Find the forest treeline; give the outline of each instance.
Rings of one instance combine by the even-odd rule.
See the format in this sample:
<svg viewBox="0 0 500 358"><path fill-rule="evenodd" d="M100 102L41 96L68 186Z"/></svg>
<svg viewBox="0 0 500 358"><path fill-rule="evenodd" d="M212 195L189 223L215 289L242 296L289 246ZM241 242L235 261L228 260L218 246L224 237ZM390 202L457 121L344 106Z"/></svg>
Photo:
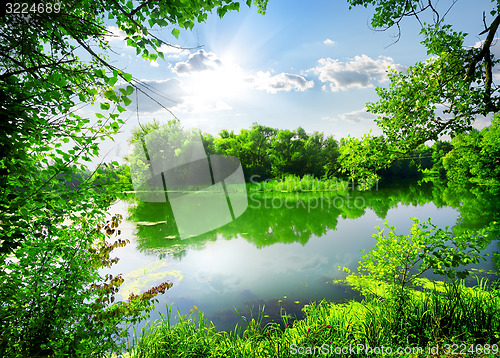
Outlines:
<svg viewBox="0 0 500 358"><path fill-rule="evenodd" d="M348 177L352 175L343 163L341 154L345 151L344 146L350 139L343 138L337 141L333 135L326 135L320 132L307 133L301 126L295 130L273 128L254 123L249 130L243 129L238 133L222 130L217 137L207 134L201 134L208 154L231 155L240 159L247 180L255 175L259 175L262 179L275 178L280 178L287 175L295 175L301 177L305 175L312 175L317 178ZM433 156L434 151L432 147L422 146L416 150L395 161L391 166L377 173L382 177L412 177L421 175L421 169L432 169L434 163L433 157L438 161L441 156L437 153ZM440 142L435 148L444 152L451 150L448 142Z"/></svg>
<svg viewBox="0 0 500 358"><path fill-rule="evenodd" d="M317 131L308 134L301 126L295 130L273 128L255 123L248 129L241 129L239 133L222 129L217 137L207 133L200 133L207 155L231 155L240 160L247 181L273 179L280 179L289 175L301 177L308 175L323 179L357 177L356 173L349 168L348 161L353 148L349 143L357 139L349 138L335 139L333 135L327 135ZM444 177L454 181L459 180L488 181L500 179L500 126L498 121L493 121L492 125L480 131L474 129L456 136L450 141L437 140L433 145L422 145L414 150L399 157L381 169L373 169L373 173L380 178L402 178L419 177L425 174ZM150 133L157 132L165 144L172 142L180 135L198 135L195 131L184 130L178 121L171 121L166 124L161 124L155 121L135 130L130 140L133 145ZM129 165L134 165L138 159L137 150L127 157L128 164L117 170L125 176L129 175ZM366 159L367 167L372 161L369 154ZM134 148L143 149L141 143ZM371 140L382 140L380 136Z"/></svg>

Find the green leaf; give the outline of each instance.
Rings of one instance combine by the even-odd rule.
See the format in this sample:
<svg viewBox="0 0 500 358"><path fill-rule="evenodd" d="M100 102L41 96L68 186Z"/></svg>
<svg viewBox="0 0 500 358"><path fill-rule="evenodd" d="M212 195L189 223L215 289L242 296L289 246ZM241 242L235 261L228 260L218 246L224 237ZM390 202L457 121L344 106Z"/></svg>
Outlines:
<svg viewBox="0 0 500 358"><path fill-rule="evenodd" d="M232 10L239 11L240 5L240 3L238 2L234 2L229 4L229 10Z"/></svg>
<svg viewBox="0 0 500 358"><path fill-rule="evenodd" d="M123 75L123 76L127 82L131 82L132 78L132 74L126 73L125 72L121 74Z"/></svg>
<svg viewBox="0 0 500 358"><path fill-rule="evenodd" d="M113 77L108 79L108 83L110 86L114 86L118 79L119 78Z"/></svg>
<svg viewBox="0 0 500 358"><path fill-rule="evenodd" d="M134 91L134 87L129 85L130 86L127 86L125 95L129 95L133 93Z"/></svg>
<svg viewBox="0 0 500 358"><path fill-rule="evenodd" d="M104 97L112 101L117 101L117 97L115 91L111 90L108 90L104 92Z"/></svg>
<svg viewBox="0 0 500 358"><path fill-rule="evenodd" d="M198 17L198 22L201 23L206 22L208 15L205 13L201 14Z"/></svg>
<svg viewBox="0 0 500 358"><path fill-rule="evenodd" d="M178 39L180 32L177 28L174 28L171 32L173 36L177 39Z"/></svg>
<svg viewBox="0 0 500 358"><path fill-rule="evenodd" d="M127 46L133 47L137 47L137 45L135 41L130 38L127 38Z"/></svg>
<svg viewBox="0 0 500 358"><path fill-rule="evenodd" d="M228 10L227 7L218 7L217 10L217 15L221 18L225 15Z"/></svg>
<svg viewBox="0 0 500 358"><path fill-rule="evenodd" d="M100 78L104 78L105 77L105 73L104 69L94 69L94 71L93 71L96 76Z"/></svg>
<svg viewBox="0 0 500 358"><path fill-rule="evenodd" d="M103 110L109 110L110 106L110 104L108 103L100 103L100 108Z"/></svg>
<svg viewBox="0 0 500 358"><path fill-rule="evenodd" d="M128 97L122 96L122 99L125 105L126 106L127 106L132 102Z"/></svg>

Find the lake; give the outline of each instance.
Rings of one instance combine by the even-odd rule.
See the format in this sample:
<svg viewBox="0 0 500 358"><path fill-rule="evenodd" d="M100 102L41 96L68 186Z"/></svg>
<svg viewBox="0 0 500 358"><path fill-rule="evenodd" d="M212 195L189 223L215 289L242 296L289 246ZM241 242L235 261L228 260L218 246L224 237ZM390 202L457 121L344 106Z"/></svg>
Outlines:
<svg viewBox="0 0 500 358"><path fill-rule="evenodd" d="M265 305L265 321L279 319L281 307L300 318L303 305L312 301L324 299L340 302L361 297L340 281L346 276L338 268L344 266L354 270L358 265L362 250L369 251L375 243L376 226L383 226L384 219L397 227L397 233L408 234L414 216L424 221L431 217L434 224L443 228L450 225L456 233L479 228L493 220L498 220L500 205L497 188L477 187L457 189L450 185L427 182L392 181L383 183L365 192L354 190L340 196L333 193L286 193L248 192L248 209L232 222L209 233L180 241L169 204L141 202L129 195L128 199L115 201L110 210L110 214L121 213L125 219L121 226L122 238L130 239L130 244L113 252L121 261L106 271L115 274L122 273L125 279L117 298L126 300L130 292L138 293L164 281L173 282L173 287L160 297L157 310L165 315L165 305L174 304L173 309L184 315L198 309L221 330L233 330L236 322L241 322L235 310L248 317L251 309L255 317L259 306ZM493 254L477 266L483 275L496 272ZM485 250L491 254L498 251L498 242L494 239ZM159 317L158 312L151 314L151 320Z"/></svg>

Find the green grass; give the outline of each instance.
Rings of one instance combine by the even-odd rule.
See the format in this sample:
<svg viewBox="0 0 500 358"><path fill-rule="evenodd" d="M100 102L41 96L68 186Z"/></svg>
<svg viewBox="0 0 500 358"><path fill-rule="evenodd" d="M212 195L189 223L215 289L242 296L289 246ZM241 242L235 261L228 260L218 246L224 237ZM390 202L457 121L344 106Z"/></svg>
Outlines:
<svg viewBox="0 0 500 358"><path fill-rule="evenodd" d="M317 178L311 175L304 175L302 178L295 175L286 175L280 178L271 179L259 182L246 182L246 192L326 192L346 193L352 191L360 189L367 190L377 185L376 182L358 180L356 181L336 178L324 179ZM175 193L188 193L197 191L212 192L221 192L223 189L215 189L211 187L205 187L186 186L181 189L168 191ZM238 184L225 184L227 192L243 192L245 187ZM157 187L152 187L144 191L148 193L155 193L159 195L164 195L164 189ZM132 187L123 192L131 194L136 193Z"/></svg>
<svg viewBox="0 0 500 358"><path fill-rule="evenodd" d="M250 191L275 192L319 192L323 191L344 192L351 190L357 189L357 183L355 183L351 180L344 180L336 178L326 179L320 179L310 175L306 175L301 178L295 175L287 175L279 179L275 179L259 182L247 183L247 190Z"/></svg>
<svg viewBox="0 0 500 358"><path fill-rule="evenodd" d="M323 301L304 306L305 319L293 321L283 311L279 322L263 324L264 310L259 310L257 317L241 317L241 322L232 332L220 332L200 312L179 318L175 324L171 321L172 308L167 308L167 315L143 331L130 352L130 357L284 357L305 356L310 357L343 356L359 357L372 356L359 345L374 347L390 347L395 350L399 347L423 347L423 354L403 354L398 357L428 356L428 347L439 345L444 353L447 348L451 354L454 348L459 351L466 347L465 353L457 356L477 356L477 352L467 353L471 345L485 348L490 345L490 352L479 356L497 356L499 340L500 328L500 291L495 287L486 285L486 281L481 281L470 289L461 284L449 285L435 285L421 291L389 291L384 298L376 297L367 298L363 301L338 304ZM318 349L303 355L297 354L307 347L311 350L321 346L325 350L333 350L334 355L326 355ZM335 354L335 349L355 346L354 354Z"/></svg>

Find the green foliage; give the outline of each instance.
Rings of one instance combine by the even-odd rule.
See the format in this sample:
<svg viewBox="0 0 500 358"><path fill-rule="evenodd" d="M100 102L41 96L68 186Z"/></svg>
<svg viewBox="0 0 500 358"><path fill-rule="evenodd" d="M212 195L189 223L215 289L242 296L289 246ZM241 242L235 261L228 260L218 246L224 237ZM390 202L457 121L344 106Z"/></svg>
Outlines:
<svg viewBox="0 0 500 358"><path fill-rule="evenodd" d="M129 164L129 170L134 176L135 183L144 183L150 188L147 190L157 190L161 191L165 190L163 184L153 183L150 182L151 173L150 162L168 163L185 155L189 156L192 147L196 140L200 140L199 132L194 130L184 130L178 120L171 120L166 124L162 125L155 121L141 126L133 130L130 142L133 146L131 154L126 159ZM169 190L175 190L170 187Z"/></svg>
<svg viewBox="0 0 500 358"><path fill-rule="evenodd" d="M372 18L371 23L374 28L379 28L390 27L396 24L405 14L410 13L418 8L419 2L418 0L405 1L393 0L348 0L350 10L354 6L361 5L365 7L369 5L375 6L375 13Z"/></svg>
<svg viewBox="0 0 500 358"><path fill-rule="evenodd" d="M484 184L488 184L497 185L500 181L500 117L496 115L491 126L485 128L480 132L476 130L453 137L451 144L453 148L443 159L443 166L446 170L448 178L453 181L475 181Z"/></svg>
<svg viewBox="0 0 500 358"><path fill-rule="evenodd" d="M339 161L342 172L347 174L352 178L364 178L370 180L378 179L377 171L390 165L397 156L393 153L391 154L384 138L370 135L366 135L361 139L350 137L341 140Z"/></svg>
<svg viewBox="0 0 500 358"><path fill-rule="evenodd" d="M480 251L485 247L486 230L476 233L466 232L457 237L450 232L448 227L444 230L438 228L432 224L430 219L426 222L421 223L417 218L413 218L414 223L411 228L409 235L399 235L395 233L396 227L388 225L387 220L384 224L390 231L384 235L384 229L377 227L378 233L373 235L378 240L373 250L363 255L357 273L351 275L349 279L363 292L369 292L371 285L364 285L369 281L377 280L404 289L415 284L416 280L429 270L435 274L442 275L451 280L464 279L470 273L466 267L460 271L456 270L465 265L478 262L484 258Z"/></svg>
<svg viewBox="0 0 500 358"><path fill-rule="evenodd" d="M447 154L452 150L452 146L450 142L444 141L439 140L434 143L432 147L432 163L433 161L432 171L436 172L442 177L446 175L446 170L443 164L443 160L446 154Z"/></svg>
<svg viewBox="0 0 500 358"><path fill-rule="evenodd" d="M217 138L207 133L201 134L206 154L230 155L238 158L241 162L247 181L254 182L274 178L279 181L306 178L315 177L314 181L333 179L343 176L372 182L378 178L405 177L419 177L424 170L431 169L433 160L440 161L443 154L433 154L432 148L422 145L400 158L401 153L395 150L388 156L392 149L383 137L367 135L361 140L349 137L341 140L341 147L332 135L325 137L323 133L315 132L309 135L301 127L294 131L271 128L254 123L250 129L241 129L238 134L223 129ZM162 128L163 134L157 134L162 138L165 145L171 142L169 138L181 135L191 137L196 134L183 131L176 120L163 125L156 121L143 125L132 134L131 143L135 143L147 134ZM135 151L128 159L132 166L137 164L139 152ZM170 131L179 131L175 135Z"/></svg>
<svg viewBox="0 0 500 358"><path fill-rule="evenodd" d="M217 339L218 334L213 325L204 318L203 313L199 312L199 317L197 321L191 317L180 317L174 326L171 321L172 308L168 306L166 316L162 316L159 321L155 322L147 331L142 331L140 337L136 338L136 345L131 352L134 357L159 357L163 356L168 357L178 356L193 357L206 357L210 349L210 344L213 339Z"/></svg>
<svg viewBox="0 0 500 358"><path fill-rule="evenodd" d="M308 135L302 127L294 131L271 128L254 123L250 129L241 129L238 134L223 129L217 137L205 133L201 134L203 144L208 155L227 155L237 157L241 162L245 176L249 181L256 178L263 180L271 177L278 178L289 174L301 177L312 175L316 177L336 177L339 173L338 158L339 154L337 141L331 136L325 138L322 133L316 132ZM194 138L198 133L183 130L177 121L171 121L163 125L155 121L144 125L139 129L134 131L130 140L133 144L146 135L155 131L156 141L162 140L163 145L175 146L177 137ZM127 159L131 166L142 165L136 161L140 156L140 146L136 145L133 154ZM160 153L151 153L156 158ZM151 145L157 142L152 141Z"/></svg>
<svg viewBox="0 0 500 358"><path fill-rule="evenodd" d="M130 304L113 303L113 296L121 282L121 278L99 275L99 267L116 262L107 256L113 247L122 245L123 241L105 243L106 232L117 229L113 227L103 228L98 226L104 219L115 192L122 190L123 179L117 184L116 175L126 175L126 168L119 174L108 166L100 165L91 172L86 166L99 156L99 143L117 133L125 122L119 117L130 103L135 84L132 74L124 72L107 62L106 52L110 50L104 18L112 20L126 35L126 43L146 59L155 60L163 55L159 50L160 46L169 44L153 35L150 28L176 26L172 34L179 34L178 29L191 29L196 21L205 21L208 13L214 10L221 16L228 11L239 9L239 3L228 0L186 2L179 0L166 2L77 0L60 4L60 11L31 13L29 17L23 18L17 14L4 14L0 19L0 114L2 118L0 127L0 217L0 356L101 356L120 346L119 336L125 331L119 328L121 323L132 322L151 307L150 299L169 288L167 283L153 288L138 297L131 297ZM99 103L100 111L89 119L78 114L77 107ZM259 1L260 10L264 12L266 1ZM39 4L33 0L27 0L28 7Z"/></svg>
<svg viewBox="0 0 500 358"><path fill-rule="evenodd" d="M137 340L130 357L173 357L177 356L196 357L230 357L283 358L300 353L312 357L337 356L369 357L373 355L366 347L391 347L393 355L398 347L422 348L422 352L414 351L415 356L426 356L429 348L439 345L443 354L448 344L449 351L453 350L452 344L465 345L467 350L465 356L476 356L479 350L486 356L497 356L500 327L500 300L498 288L482 281L471 289L462 284L451 286L436 285L423 292L410 296L405 306L405 315L401 316L391 300L368 299L362 302L333 303L324 301L309 304L303 307L305 318L298 320L293 319L283 310L280 320L263 325L262 320L265 310L260 310L257 318L240 316L243 324L228 332L221 332L197 309L192 310L195 316L181 317L175 323L171 321L171 309L167 309L167 315L143 331ZM354 347L354 353L336 351L343 347ZM314 351L314 347L324 347L323 350ZM409 354L400 356L413 356Z"/></svg>
<svg viewBox="0 0 500 358"><path fill-rule="evenodd" d="M289 192L291 193L296 192L335 192L339 194L345 194L350 189L355 187L354 182L340 180L336 178L330 179L318 179L311 175L305 175L301 178L295 175L285 175L279 179L260 181L262 182L254 182L248 183L247 188L252 192L268 192L266 193L274 192L278 193Z"/></svg>
<svg viewBox="0 0 500 358"><path fill-rule="evenodd" d="M128 302L113 302L123 280L122 275L101 277L97 270L114 264L119 260L109 256L114 248L124 246L129 241L119 238L121 215L116 215L105 224L98 223L90 215L83 215L69 223L50 228L40 226L34 234L36 242L26 242L15 251L15 255L4 258L4 270L0 275L2 286L0 293L0 320L1 334L0 353L6 357L31 356L102 356L110 350L116 350L124 347L123 339L128 333L126 327L118 328L119 324L136 322L142 318L144 311L151 310L151 298L171 287L172 283L165 283L152 289L138 297L131 296ZM93 238L95 242L90 242L88 238Z"/></svg>
<svg viewBox="0 0 500 358"><path fill-rule="evenodd" d="M423 145L409 152L405 156L397 158L388 168L377 171L377 175L383 178L416 178L421 177L424 173L429 171L433 166L432 154L433 152L432 148ZM436 157L438 161L440 157Z"/></svg>
<svg viewBox="0 0 500 358"><path fill-rule="evenodd" d="M406 152L420 145L429 140L438 140L441 135L456 133L469 128L480 110L476 104L481 102L482 94L478 87L469 88L461 79L465 77L466 59L470 54L461 48L451 48L449 54L433 57L426 61L414 65L404 72L391 71L388 75L390 80L389 88L377 87L377 93L380 99L377 103L368 103L367 107L369 111L379 115L377 122L389 142L397 145L401 150ZM438 114L436 108L444 104L453 117ZM448 103L454 103L451 107Z"/></svg>
<svg viewBox="0 0 500 358"><path fill-rule="evenodd" d="M421 42L430 57L425 61L419 62L402 71L390 70L388 74L390 82L389 86L376 88L379 98L377 102L367 104L368 111L378 115L377 124L382 130L387 146L393 148L385 151L386 158L392 162L397 151L403 156L429 140L436 141L444 135L456 135L466 131L470 131L475 120L479 117L498 112L500 100L498 88L494 86L492 68L500 61L492 55L491 46L500 23L499 2L492 1L492 9L484 9L493 17L476 19L484 22L485 30L478 35L487 35L479 46L466 46L464 41L467 34L456 30L440 12L438 1L398 0L348 0L350 7L359 6L373 6L375 10L370 23L375 29L387 29L395 26L400 31L403 18L416 17L422 25L421 34L424 38ZM387 163L378 159L385 154L382 152L373 157L372 165L379 169L387 167ZM354 174L373 175L373 170L366 171L353 169ZM434 21L430 24L424 23L425 13L429 13ZM346 169L351 170L352 164Z"/></svg>
<svg viewBox="0 0 500 358"><path fill-rule="evenodd" d="M278 177L284 174L293 174L301 176L307 174L311 174L321 178L325 172L325 168L332 164L326 162L324 154L328 152L325 149L325 141L323 134L316 132L310 135L306 133L304 129L300 127L296 131L284 130L277 131L277 135L272 139L268 153L269 157L272 162L271 171L274 177ZM333 153L328 153L330 158L336 150L333 137L328 140L330 148L327 148Z"/></svg>
<svg viewBox="0 0 500 358"><path fill-rule="evenodd" d="M258 175L265 176L269 174L271 163L270 159L267 155L271 144L272 139L276 134L277 130L272 128L253 123L250 130L242 129L239 134L235 134L226 130L221 131L218 138L213 138L213 144L207 153L211 154L230 155L236 157L241 161L244 171L246 177L249 178L253 175Z"/></svg>

